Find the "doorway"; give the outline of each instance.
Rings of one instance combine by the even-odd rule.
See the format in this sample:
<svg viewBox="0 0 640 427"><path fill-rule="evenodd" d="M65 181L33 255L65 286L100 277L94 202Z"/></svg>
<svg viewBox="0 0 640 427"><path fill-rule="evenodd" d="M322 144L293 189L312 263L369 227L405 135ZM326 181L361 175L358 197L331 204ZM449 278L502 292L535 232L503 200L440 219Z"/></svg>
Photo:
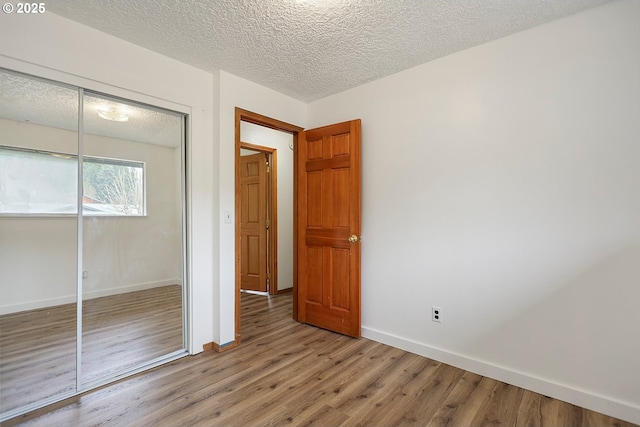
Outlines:
<svg viewBox="0 0 640 427"><path fill-rule="evenodd" d="M268 231L267 257L272 262L266 266L270 270L268 279L269 287L265 295L271 295L293 289L295 298L296 257L294 233L296 222L293 205L295 166L295 150L298 134L302 128L238 108L236 108L235 123L235 168L236 172L235 193L235 261L236 300L235 305L235 344L240 344L240 330L241 294L243 290L243 278L249 271L247 263L247 235L243 236L242 225L246 220L243 211L242 179L242 154L251 154L262 153L268 157L271 176L268 180L270 196L265 203L269 206L266 210L269 216ZM251 268L255 273L261 265ZM252 240L257 244L259 237ZM296 306L294 302L294 319ZM254 254L253 259L258 259Z"/></svg>
<svg viewBox="0 0 640 427"><path fill-rule="evenodd" d="M236 169L235 193L236 197L235 260L236 299L235 304L235 346L241 343L241 236L240 227L242 212L241 196L240 151L242 147L242 124L246 123L292 134L293 174L292 180L293 196L292 286L293 296L293 319L305 323L358 338L361 332L361 287L360 270L361 248L361 194L362 188L361 165L361 120L357 119L308 130L240 109L236 107L235 123Z"/></svg>

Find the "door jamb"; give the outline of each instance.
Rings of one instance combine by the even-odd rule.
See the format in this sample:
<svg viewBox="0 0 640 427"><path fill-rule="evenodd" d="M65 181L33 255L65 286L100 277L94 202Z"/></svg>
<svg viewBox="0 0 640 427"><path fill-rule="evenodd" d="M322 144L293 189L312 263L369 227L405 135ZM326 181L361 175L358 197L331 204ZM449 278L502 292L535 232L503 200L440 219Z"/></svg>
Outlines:
<svg viewBox="0 0 640 427"><path fill-rule="evenodd" d="M236 107L235 114L235 227L235 345L240 344L241 340L241 278L240 263L241 257L240 244L240 198L239 194L240 184L240 151L241 145L240 134L241 120L251 123L292 134L293 138L293 164L294 188L293 200L294 210L293 225L294 229L293 234L293 314L294 321L298 319L297 306L297 224L297 158L298 136L304 129L300 127Z"/></svg>

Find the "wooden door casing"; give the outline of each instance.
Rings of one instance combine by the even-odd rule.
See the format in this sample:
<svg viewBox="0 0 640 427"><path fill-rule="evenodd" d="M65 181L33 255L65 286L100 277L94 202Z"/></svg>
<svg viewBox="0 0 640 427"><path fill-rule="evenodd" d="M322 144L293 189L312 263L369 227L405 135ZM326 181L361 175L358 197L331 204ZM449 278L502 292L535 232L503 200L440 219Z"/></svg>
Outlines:
<svg viewBox="0 0 640 427"><path fill-rule="evenodd" d="M359 119L302 132L299 142L297 173L298 267L298 321L359 338L361 332L361 299L360 270L361 248L359 239L361 230L361 124ZM349 242L349 236L357 236L357 242Z"/></svg>
<svg viewBox="0 0 640 427"><path fill-rule="evenodd" d="M240 181L241 187L241 289L247 290L267 292L267 264L266 193L266 154L260 153L241 157Z"/></svg>

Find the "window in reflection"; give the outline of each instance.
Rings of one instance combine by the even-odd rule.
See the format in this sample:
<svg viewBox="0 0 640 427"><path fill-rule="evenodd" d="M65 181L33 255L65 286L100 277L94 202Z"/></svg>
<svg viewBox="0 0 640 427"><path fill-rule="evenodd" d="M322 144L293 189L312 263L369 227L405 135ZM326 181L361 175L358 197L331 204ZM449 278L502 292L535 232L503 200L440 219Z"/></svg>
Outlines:
<svg viewBox="0 0 640 427"><path fill-rule="evenodd" d="M76 188L77 156L71 154L50 152L0 145L0 214L17 214L21 215L36 214L75 214L77 203ZM144 178L144 163L124 160L93 157L85 157L83 165L83 210L85 214L136 216L145 215Z"/></svg>

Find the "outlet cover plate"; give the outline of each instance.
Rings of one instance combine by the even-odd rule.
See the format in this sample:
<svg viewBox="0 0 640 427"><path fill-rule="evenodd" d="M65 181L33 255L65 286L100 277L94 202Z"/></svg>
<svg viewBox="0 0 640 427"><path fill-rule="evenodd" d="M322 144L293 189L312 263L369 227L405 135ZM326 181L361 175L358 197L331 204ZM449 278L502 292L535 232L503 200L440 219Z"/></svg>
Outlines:
<svg viewBox="0 0 640 427"><path fill-rule="evenodd" d="M442 323L442 312L441 308L436 306L432 306L432 320L433 322Z"/></svg>

